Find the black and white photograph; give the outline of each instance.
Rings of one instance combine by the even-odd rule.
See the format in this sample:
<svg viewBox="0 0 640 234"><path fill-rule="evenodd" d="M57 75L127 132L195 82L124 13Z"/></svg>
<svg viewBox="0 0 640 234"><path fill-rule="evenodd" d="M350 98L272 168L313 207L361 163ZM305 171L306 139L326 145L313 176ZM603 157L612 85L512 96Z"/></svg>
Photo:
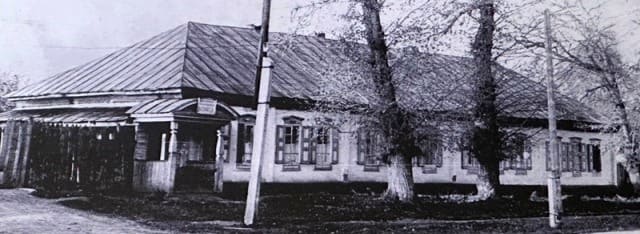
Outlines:
<svg viewBox="0 0 640 234"><path fill-rule="evenodd" d="M0 0L0 233L554 233L640 233L640 0L56 0Z"/></svg>

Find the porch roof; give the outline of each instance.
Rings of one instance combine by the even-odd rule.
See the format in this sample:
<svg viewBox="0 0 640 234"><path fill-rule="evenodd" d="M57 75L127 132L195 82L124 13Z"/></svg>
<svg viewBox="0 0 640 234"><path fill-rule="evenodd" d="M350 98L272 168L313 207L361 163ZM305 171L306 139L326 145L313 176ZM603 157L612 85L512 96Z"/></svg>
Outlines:
<svg viewBox="0 0 640 234"><path fill-rule="evenodd" d="M126 112L128 114L161 114L178 112L183 110L198 103L198 99L155 99L153 100L145 101L133 107Z"/></svg>
<svg viewBox="0 0 640 234"><path fill-rule="evenodd" d="M238 116L238 113L230 107L211 98L199 98L179 99L175 98L163 99L162 98L142 102L130 108L130 109L125 112L136 120L134 121L160 121L169 118L179 117L212 119L224 120L228 121L234 119Z"/></svg>
<svg viewBox="0 0 640 234"><path fill-rule="evenodd" d="M31 117L36 121L50 122L69 123L107 122L124 122L129 118L125 112L127 108L96 108L94 109L51 109L29 110L14 110L0 113L0 121L17 120L27 120Z"/></svg>

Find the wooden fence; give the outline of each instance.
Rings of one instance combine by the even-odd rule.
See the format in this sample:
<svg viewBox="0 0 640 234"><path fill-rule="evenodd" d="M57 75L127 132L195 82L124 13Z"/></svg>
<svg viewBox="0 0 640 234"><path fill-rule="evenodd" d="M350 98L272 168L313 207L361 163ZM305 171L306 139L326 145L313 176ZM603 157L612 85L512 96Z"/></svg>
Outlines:
<svg viewBox="0 0 640 234"><path fill-rule="evenodd" d="M23 121L9 121L2 132L0 146L0 171L2 171L2 175L0 177L0 184L10 187L17 187L24 184L28 173L28 157L29 155L32 126L31 122Z"/></svg>
<svg viewBox="0 0 640 234"><path fill-rule="evenodd" d="M79 189L86 191L127 190L131 187L133 171L133 151L135 144L133 127L90 127L68 126L47 123L10 121L6 126L0 153L0 159L5 156L4 185L13 187L29 186L48 193L56 193Z"/></svg>

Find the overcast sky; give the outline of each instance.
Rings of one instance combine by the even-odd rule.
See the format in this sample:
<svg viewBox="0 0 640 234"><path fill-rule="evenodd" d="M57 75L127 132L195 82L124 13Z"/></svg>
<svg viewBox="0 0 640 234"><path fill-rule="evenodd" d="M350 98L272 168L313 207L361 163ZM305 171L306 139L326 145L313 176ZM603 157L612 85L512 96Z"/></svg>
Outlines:
<svg viewBox="0 0 640 234"><path fill-rule="evenodd" d="M252 23L259 23L261 0L54 0L0 0L0 72L9 72L23 75L32 80L38 80L81 64L115 50L120 47L124 47L190 21L223 25L245 26ZM290 31L295 25L290 22L290 12L292 8L307 1L303 0L274 0L272 6L272 31ZM613 17L634 6L640 5L640 0L612 0L608 6ZM628 44L640 44L638 41Z"/></svg>
<svg viewBox="0 0 640 234"><path fill-rule="evenodd" d="M0 0L0 72L9 72L23 75L36 80L84 63L114 50L118 47L123 47L145 39L190 21L224 25L246 26L250 23L260 23L261 1L257 0L57 0L53 1L31 0ZM289 10L295 6L297 1L274 0L272 6L272 24L274 30L287 31L289 26Z"/></svg>

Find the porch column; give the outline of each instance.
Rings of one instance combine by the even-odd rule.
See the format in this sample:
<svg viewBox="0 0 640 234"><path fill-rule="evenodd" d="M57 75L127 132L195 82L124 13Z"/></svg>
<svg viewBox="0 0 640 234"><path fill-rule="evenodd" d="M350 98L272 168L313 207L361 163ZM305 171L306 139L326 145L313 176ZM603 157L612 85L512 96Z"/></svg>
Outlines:
<svg viewBox="0 0 640 234"><path fill-rule="evenodd" d="M175 186L175 176L177 168L179 154L178 147L178 129L179 127L177 122L173 121L170 124L170 132L169 147L168 152L169 150L169 157L170 163L168 169L168 176L167 181L169 185L168 191L172 191Z"/></svg>
<svg viewBox="0 0 640 234"><path fill-rule="evenodd" d="M215 163L216 169L215 167L214 186L214 192L221 193L223 192L223 181L224 159L224 151L222 143L223 141L222 136L223 138L221 131L217 130L216 154Z"/></svg>

